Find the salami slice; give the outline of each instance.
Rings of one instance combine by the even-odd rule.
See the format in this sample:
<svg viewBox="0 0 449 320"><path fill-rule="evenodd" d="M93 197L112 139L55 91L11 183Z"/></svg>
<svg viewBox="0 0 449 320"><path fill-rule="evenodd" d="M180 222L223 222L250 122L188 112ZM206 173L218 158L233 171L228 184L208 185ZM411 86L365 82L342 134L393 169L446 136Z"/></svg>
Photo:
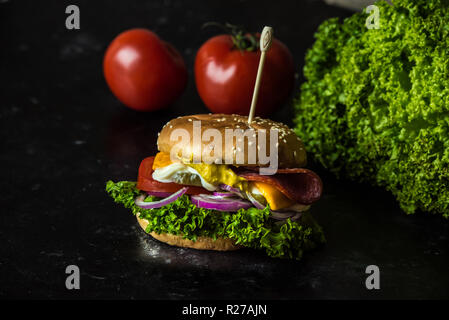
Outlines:
<svg viewBox="0 0 449 320"><path fill-rule="evenodd" d="M309 205L317 201L321 196L323 187L322 182L318 175L312 171L304 168L294 168L292 169L278 169L278 173L274 175L261 175L253 170L238 170L238 175L249 181L257 181L266 183L274 186L286 196L291 199L301 204Z"/></svg>

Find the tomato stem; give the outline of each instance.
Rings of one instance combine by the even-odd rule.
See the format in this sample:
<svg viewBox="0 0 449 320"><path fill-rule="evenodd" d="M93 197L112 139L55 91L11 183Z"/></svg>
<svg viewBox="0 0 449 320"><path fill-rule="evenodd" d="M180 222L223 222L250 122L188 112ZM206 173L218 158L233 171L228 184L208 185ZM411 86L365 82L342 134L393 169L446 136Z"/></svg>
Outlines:
<svg viewBox="0 0 449 320"><path fill-rule="evenodd" d="M251 33L247 31L243 26L239 26L228 23L223 24L215 22L207 22L202 26L203 28L211 26L216 26L223 30L227 33L230 34L235 48L242 51L259 51L259 35L255 33Z"/></svg>

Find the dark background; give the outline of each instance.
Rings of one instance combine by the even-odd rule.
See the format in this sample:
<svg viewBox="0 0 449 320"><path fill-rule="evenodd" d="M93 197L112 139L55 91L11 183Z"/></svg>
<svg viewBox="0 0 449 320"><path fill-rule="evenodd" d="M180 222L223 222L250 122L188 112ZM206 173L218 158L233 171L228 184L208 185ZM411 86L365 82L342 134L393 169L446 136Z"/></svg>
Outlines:
<svg viewBox="0 0 449 320"><path fill-rule="evenodd" d="M139 163L144 157L155 154L157 133L165 122L176 116L207 111L196 93L192 70L196 49L217 30L201 30L202 24L208 21L229 22L246 25L248 29L258 31L265 25L273 25L276 36L290 48L294 56L298 74L295 95L299 92L305 50L313 44L313 32L324 19L335 16L345 17L352 13L325 4L318 0L298 1L96 1L30 1L0 0L0 297L7 298L149 298L155 299L238 298L374 299L379 298L449 298L448 222L439 217L422 214L407 216L401 211L391 195L380 189L335 179L316 167L323 179L325 190L322 200L311 209L326 233L328 245L307 255L302 262L272 259L259 252L244 250L227 253L203 252L171 247L151 239L145 235L129 212L112 201L104 191L106 180L135 180ZM147 27L177 47L185 59L189 72L188 88L177 102L164 111L146 114L129 110L117 101L107 87L102 74L102 58L108 44L119 32L134 27ZM365 287L365 268L372 264L378 265L381 273L381 290L368 291ZM65 29L65 7L70 4L78 5L81 12L81 30ZM81 273L81 290L65 289L65 267L71 264L79 266ZM291 124L291 106L287 104L272 118Z"/></svg>

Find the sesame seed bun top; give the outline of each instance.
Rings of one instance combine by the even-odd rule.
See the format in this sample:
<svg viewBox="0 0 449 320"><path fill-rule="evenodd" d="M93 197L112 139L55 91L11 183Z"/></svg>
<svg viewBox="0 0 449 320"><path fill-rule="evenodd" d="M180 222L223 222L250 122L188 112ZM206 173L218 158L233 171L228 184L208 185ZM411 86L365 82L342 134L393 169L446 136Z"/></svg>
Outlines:
<svg viewBox="0 0 449 320"><path fill-rule="evenodd" d="M175 118L165 124L160 133L157 143L159 151L169 153L175 148L179 151L174 153L176 158L185 161L191 161L195 159L200 159L199 155L209 155L213 158L215 163L223 163L241 166L268 166L267 159L263 157L263 142L266 141L265 155L271 157L270 150L270 130L277 132L277 144L275 140L272 146L278 146L278 168L298 168L306 165L306 151L300 138L287 126L281 123L259 117L255 117L251 124L247 123L248 117L239 115L215 114L199 114ZM175 129L183 129L188 135L185 146L181 149L175 146L181 141L180 132ZM216 133L221 133L221 138L215 142ZM231 135L234 129L235 137L226 139ZM220 139L221 141L221 156L219 151ZM194 133L197 138L194 139Z"/></svg>

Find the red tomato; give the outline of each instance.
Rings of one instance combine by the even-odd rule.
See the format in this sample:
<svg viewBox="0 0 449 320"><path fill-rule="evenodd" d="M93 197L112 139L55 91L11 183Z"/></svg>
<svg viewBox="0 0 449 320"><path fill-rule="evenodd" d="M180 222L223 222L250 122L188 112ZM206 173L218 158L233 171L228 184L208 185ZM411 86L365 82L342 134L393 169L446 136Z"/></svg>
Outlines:
<svg viewBox="0 0 449 320"><path fill-rule="evenodd" d="M187 78L187 71L183 59L176 49L169 44L159 39L157 35L147 29L132 29L119 34L110 44L104 57L103 66L104 74L109 87L116 97L124 104L133 109L141 111L151 111L160 109L174 102L181 94L186 86Z"/></svg>
<svg viewBox="0 0 449 320"><path fill-rule="evenodd" d="M220 35L212 38L202 45L196 56L195 65L195 79L198 92L202 100L212 112L219 113L248 115L251 103L260 57L260 50L254 51L243 51L234 47L231 35ZM273 39L272 46L267 53L264 67L256 110L257 115L266 116L281 106L287 99L294 85L294 69L293 58L287 47L277 39Z"/></svg>
<svg viewBox="0 0 449 320"><path fill-rule="evenodd" d="M152 169L154 157L155 156L144 158L139 167L137 187L139 190L146 191L169 192L173 193L179 190L186 186L174 183L164 183L157 181L152 178L153 169ZM209 191L201 187L189 186L187 192L185 193L193 195L198 194L209 194Z"/></svg>

